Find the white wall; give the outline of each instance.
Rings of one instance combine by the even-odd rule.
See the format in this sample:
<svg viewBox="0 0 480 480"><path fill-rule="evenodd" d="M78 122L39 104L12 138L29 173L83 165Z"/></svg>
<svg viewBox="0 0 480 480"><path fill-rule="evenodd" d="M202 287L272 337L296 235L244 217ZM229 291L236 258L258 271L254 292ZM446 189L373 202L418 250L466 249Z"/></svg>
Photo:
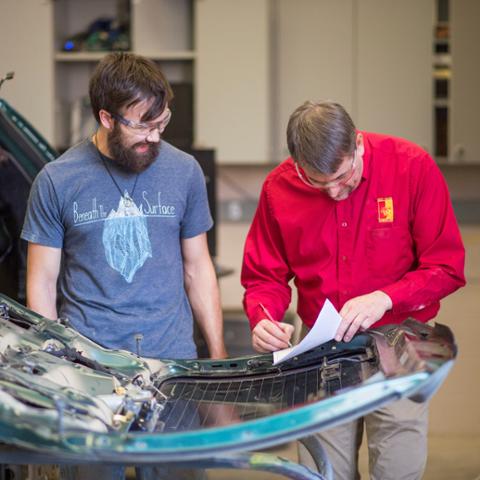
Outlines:
<svg viewBox="0 0 480 480"><path fill-rule="evenodd" d="M51 4L42 0L1 0L0 5L0 76L2 77L9 71L15 71L15 78L3 84L0 95L27 119L49 142L53 141L54 92L53 87L53 25Z"/></svg>
<svg viewBox="0 0 480 480"><path fill-rule="evenodd" d="M279 161L288 154L286 146L285 134L288 118L295 108L307 100L334 100L344 105L347 110L354 114L354 62L353 49L354 35L353 0L277 0L274 11L277 27L274 33L274 51L277 61L272 82L277 84L277 98L272 104L275 127L274 141L276 147L274 161Z"/></svg>
<svg viewBox="0 0 480 480"><path fill-rule="evenodd" d="M480 0L450 0L451 8L451 39L452 61L451 97L450 104L451 116L450 127L450 160L454 162L480 162L480 137L479 133L480 123L479 119L480 103L480 31L479 27L480 17Z"/></svg>
<svg viewBox="0 0 480 480"><path fill-rule="evenodd" d="M219 162L226 163L279 162L286 154L285 130L289 116L295 108L306 100L330 99L342 103L351 114L359 128L406 137L432 151L433 91L432 71L433 53L434 0L335 0L242 0L202 0L196 2L196 139L198 144L216 148Z"/></svg>
<svg viewBox="0 0 480 480"><path fill-rule="evenodd" d="M354 113L357 125L363 129L404 137L422 146L433 154L433 86L432 73L433 55L432 51L434 20L434 0L356 0L355 5L357 24L357 33L354 48L354 56L356 60L356 72L353 79L356 84L356 93Z"/></svg>
<svg viewBox="0 0 480 480"><path fill-rule="evenodd" d="M336 0L279 0L275 3L278 28L275 35L278 64L272 83L278 82L278 104L272 105L278 112L275 141L277 158L286 156L285 130L289 115L305 100L334 100L344 105L356 123L358 128L405 137L432 151L433 86L432 81L434 6L434 0Z"/></svg>
<svg viewBox="0 0 480 480"><path fill-rule="evenodd" d="M269 70L269 0L202 0L196 2L195 47L197 54L195 67L195 142L197 147L212 147L216 149L218 160L223 163L244 163L265 162L269 153L269 139L270 135L269 116L270 109L269 98L270 79Z"/></svg>

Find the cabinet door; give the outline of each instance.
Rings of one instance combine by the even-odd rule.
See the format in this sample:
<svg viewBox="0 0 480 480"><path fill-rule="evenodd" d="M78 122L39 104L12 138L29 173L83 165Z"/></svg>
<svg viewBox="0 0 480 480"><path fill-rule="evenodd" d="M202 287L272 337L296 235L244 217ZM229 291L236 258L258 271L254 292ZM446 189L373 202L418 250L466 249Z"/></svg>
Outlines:
<svg viewBox="0 0 480 480"><path fill-rule="evenodd" d="M223 163L242 163L263 162L270 160L269 141L270 136L269 123L269 51L268 0L198 0L195 4L195 47L196 51L195 80L195 144L199 147L212 147L216 149L218 162Z"/></svg>
<svg viewBox="0 0 480 480"><path fill-rule="evenodd" d="M272 118L275 135L275 160L279 161L289 154L286 145L286 129L288 120L293 110L306 101L333 100L342 104L351 114L354 105L353 62L353 7L352 0L276 0L274 4L274 30L273 34L274 54L277 59L272 85L278 97L272 104L273 114Z"/></svg>
<svg viewBox="0 0 480 480"><path fill-rule="evenodd" d="M479 119L480 103L480 56L479 52L480 36L479 24L480 18L480 2L476 0L450 0L451 9L450 26L452 65L451 96L450 106L451 110L451 120L450 124L451 138L450 161L455 162L480 162L480 137L479 133L480 125Z"/></svg>
<svg viewBox="0 0 480 480"><path fill-rule="evenodd" d="M433 58L432 50L434 17L434 0L362 0L356 2L356 40L354 44L355 70L353 79L357 91L356 122L360 128L403 137L415 142L432 152L433 92L432 70Z"/></svg>
<svg viewBox="0 0 480 480"><path fill-rule="evenodd" d="M0 45L1 73L2 78L9 71L15 71L15 78L3 84L0 95L25 117L49 142L53 144L53 125L54 111L53 88L53 36L52 3L44 0L1 0L0 11Z"/></svg>

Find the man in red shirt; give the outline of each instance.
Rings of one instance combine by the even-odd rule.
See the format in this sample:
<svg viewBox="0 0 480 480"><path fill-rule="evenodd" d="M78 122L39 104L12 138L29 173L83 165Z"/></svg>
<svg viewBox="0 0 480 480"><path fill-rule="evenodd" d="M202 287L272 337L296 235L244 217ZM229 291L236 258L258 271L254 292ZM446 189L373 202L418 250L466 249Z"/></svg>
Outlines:
<svg viewBox="0 0 480 480"><path fill-rule="evenodd" d="M439 169L428 153L416 145L400 138L358 131L343 106L330 102L315 103L306 102L291 114L287 130L287 141L291 156L271 172L264 183L257 211L246 241L241 281L245 288L244 307L252 327L252 344L257 351L266 352L286 348L294 328L281 322L291 300L289 281L293 279L298 292L298 314L307 327L312 326L327 297L341 313L342 321L335 337L337 341L349 341L356 332L384 324L400 323L409 317L426 322L437 315L441 299L464 285L464 249L445 182ZM427 407L404 399L363 418L320 434L338 479L356 478L357 470L356 459L364 421L369 444L371 479L421 478L426 461Z"/></svg>

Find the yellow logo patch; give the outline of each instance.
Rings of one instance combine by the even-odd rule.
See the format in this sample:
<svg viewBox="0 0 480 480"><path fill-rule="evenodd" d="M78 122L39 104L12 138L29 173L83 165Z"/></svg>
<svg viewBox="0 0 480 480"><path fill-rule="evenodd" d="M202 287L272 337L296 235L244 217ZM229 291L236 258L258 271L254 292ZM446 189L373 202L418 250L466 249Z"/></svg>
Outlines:
<svg viewBox="0 0 480 480"><path fill-rule="evenodd" d="M393 201L392 197L387 197L383 198L377 198L378 216L378 222L383 223L389 222L390 223L394 221L394 212Z"/></svg>

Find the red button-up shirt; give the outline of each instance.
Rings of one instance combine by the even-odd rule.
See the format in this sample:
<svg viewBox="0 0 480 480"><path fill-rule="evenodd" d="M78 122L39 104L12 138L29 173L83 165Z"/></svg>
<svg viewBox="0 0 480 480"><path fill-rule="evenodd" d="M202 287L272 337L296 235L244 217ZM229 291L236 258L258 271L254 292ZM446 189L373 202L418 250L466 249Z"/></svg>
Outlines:
<svg viewBox="0 0 480 480"><path fill-rule="evenodd" d="M305 185L298 176L290 157L270 173L264 183L257 210L246 241L241 281L245 289L244 306L252 328L266 315L259 304L264 304L276 321L282 319L291 299L291 290L289 283L292 279L298 291L298 314L307 326L312 326L326 298L330 299L338 310L351 298L380 289L391 297L393 306L376 325L401 322L409 316L424 322L434 317L439 309L439 300L464 285L464 249L444 178L432 158L421 148L403 139L363 132L364 141L363 172L360 184L345 200L335 201L322 192Z"/></svg>

